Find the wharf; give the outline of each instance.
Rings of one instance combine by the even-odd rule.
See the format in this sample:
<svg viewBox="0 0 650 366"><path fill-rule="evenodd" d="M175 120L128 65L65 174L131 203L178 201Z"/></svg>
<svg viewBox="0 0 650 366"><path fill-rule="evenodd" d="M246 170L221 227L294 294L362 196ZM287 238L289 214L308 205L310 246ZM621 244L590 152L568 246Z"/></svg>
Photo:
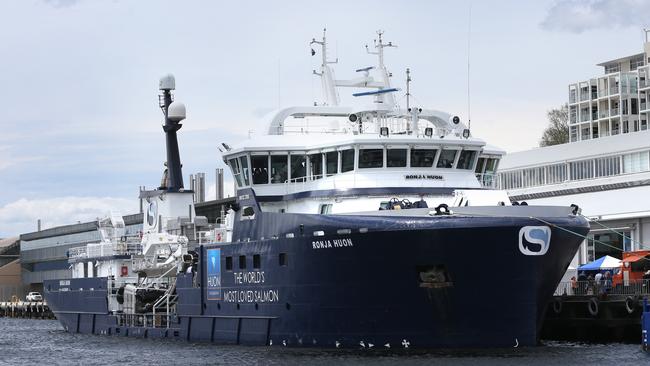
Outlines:
<svg viewBox="0 0 650 366"><path fill-rule="evenodd" d="M641 316L643 309L643 299L650 296L650 284L647 280L633 283L627 286L617 286L606 288L589 283L577 283L579 284L562 283L552 300L548 303L541 339L554 340L597 342L628 342L639 343L641 339Z"/></svg>
<svg viewBox="0 0 650 366"><path fill-rule="evenodd" d="M37 319L56 319L46 302L9 301L11 302L0 302L0 317L24 318Z"/></svg>

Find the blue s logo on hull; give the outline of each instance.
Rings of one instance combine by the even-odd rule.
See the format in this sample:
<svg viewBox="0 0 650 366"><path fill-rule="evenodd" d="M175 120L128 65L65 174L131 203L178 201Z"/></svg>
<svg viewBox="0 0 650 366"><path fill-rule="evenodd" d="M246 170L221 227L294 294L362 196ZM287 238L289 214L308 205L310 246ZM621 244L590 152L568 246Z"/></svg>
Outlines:
<svg viewBox="0 0 650 366"><path fill-rule="evenodd" d="M220 268L221 264L221 258L220 253L221 249L207 249L207 284L206 288L208 300L222 300L221 287L221 272Z"/></svg>
<svg viewBox="0 0 650 366"><path fill-rule="evenodd" d="M519 248L523 255L538 256L546 254L550 246L551 234L551 229L547 226L525 226L520 229L519 234Z"/></svg>

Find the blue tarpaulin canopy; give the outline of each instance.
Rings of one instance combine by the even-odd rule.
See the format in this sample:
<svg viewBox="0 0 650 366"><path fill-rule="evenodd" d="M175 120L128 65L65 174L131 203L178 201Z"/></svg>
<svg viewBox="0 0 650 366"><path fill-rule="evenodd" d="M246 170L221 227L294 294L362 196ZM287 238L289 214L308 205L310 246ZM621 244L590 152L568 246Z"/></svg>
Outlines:
<svg viewBox="0 0 650 366"><path fill-rule="evenodd" d="M621 262L620 260L610 256L604 256L592 262L583 265L578 268L578 270L582 271L609 269L616 268L620 267Z"/></svg>

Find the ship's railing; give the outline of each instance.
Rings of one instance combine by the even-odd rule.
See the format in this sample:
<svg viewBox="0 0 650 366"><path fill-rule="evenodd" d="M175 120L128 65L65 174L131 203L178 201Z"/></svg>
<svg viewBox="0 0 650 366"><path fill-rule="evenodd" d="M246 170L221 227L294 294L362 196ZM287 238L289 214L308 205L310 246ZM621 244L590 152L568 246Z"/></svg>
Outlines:
<svg viewBox="0 0 650 366"><path fill-rule="evenodd" d="M154 328L168 328L171 323L171 315L167 314L156 314L152 313L136 314L128 314L120 313L115 315L117 319L117 325L120 326L141 327Z"/></svg>
<svg viewBox="0 0 650 366"><path fill-rule="evenodd" d="M604 279L599 282L593 281L564 281L559 284L554 294L556 296L574 296L597 295L603 294L616 295L650 295L650 280L630 280L624 283L613 284L611 280L604 280Z"/></svg>
<svg viewBox="0 0 650 366"><path fill-rule="evenodd" d="M76 260L90 258L97 258L118 255L137 255L142 253L142 247L139 241L115 241L113 242L91 243L81 247L73 247L68 250L68 258L73 261Z"/></svg>

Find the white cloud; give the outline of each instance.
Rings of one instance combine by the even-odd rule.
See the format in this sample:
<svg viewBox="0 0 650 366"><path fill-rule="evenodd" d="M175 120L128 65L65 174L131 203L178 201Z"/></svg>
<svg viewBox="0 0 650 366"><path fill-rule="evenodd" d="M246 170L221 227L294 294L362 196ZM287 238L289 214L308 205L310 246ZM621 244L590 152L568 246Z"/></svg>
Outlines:
<svg viewBox="0 0 650 366"><path fill-rule="evenodd" d="M75 5L81 1L79 0L44 0L45 3L50 5L56 8L64 8L71 7Z"/></svg>
<svg viewBox="0 0 650 366"><path fill-rule="evenodd" d="M122 214L130 214L138 212L138 200L108 197L81 197L70 196L42 199L29 199L23 198L0 207L0 237L16 235L37 230L37 220L41 219L43 229L80 222L87 222L106 216L112 211L116 211Z"/></svg>
<svg viewBox="0 0 650 366"><path fill-rule="evenodd" d="M549 30L577 33L595 29L604 29L635 26L633 27L641 27L648 22L647 16L650 12L650 2L646 0L560 0L553 5L549 10L545 18L540 24L542 28Z"/></svg>

